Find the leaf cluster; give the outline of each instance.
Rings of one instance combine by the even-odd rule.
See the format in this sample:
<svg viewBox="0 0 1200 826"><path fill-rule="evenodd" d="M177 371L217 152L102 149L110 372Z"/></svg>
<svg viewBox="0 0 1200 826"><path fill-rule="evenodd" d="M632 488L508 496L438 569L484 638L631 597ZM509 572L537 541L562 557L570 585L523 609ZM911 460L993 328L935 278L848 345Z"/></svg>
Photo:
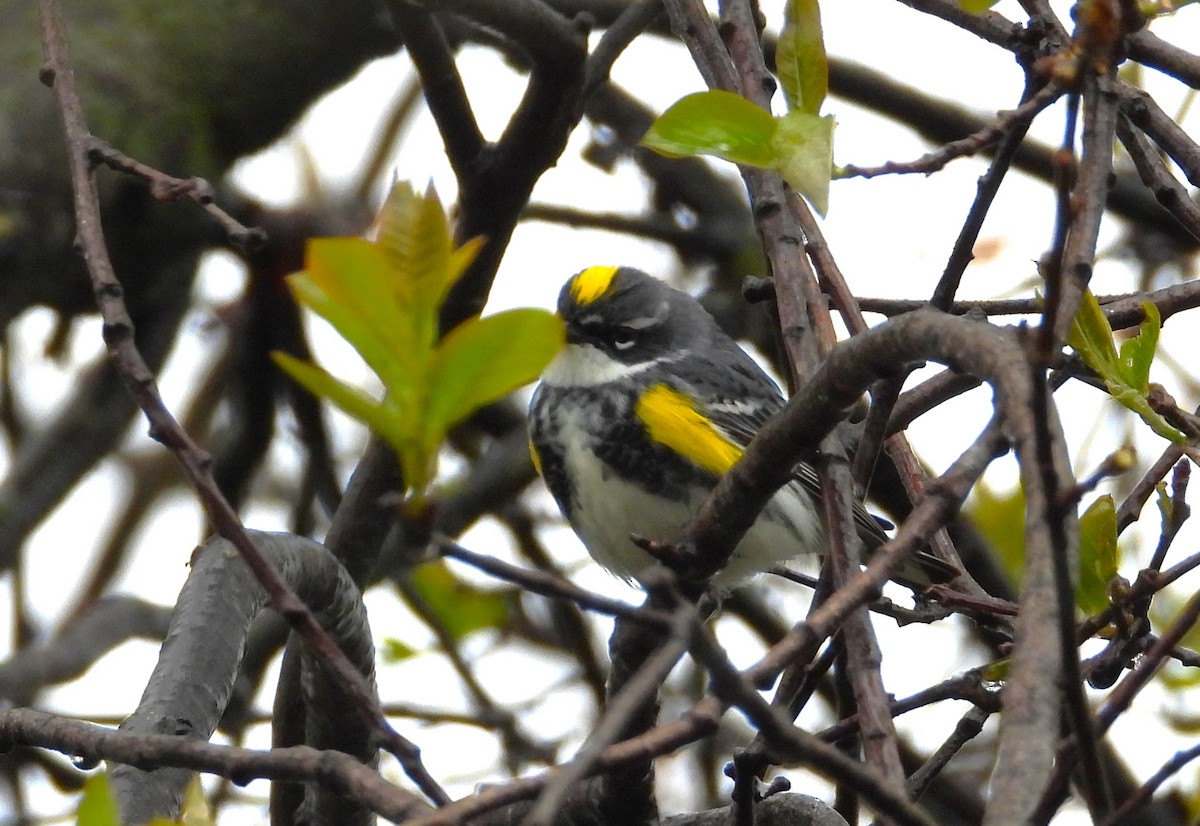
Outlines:
<svg viewBox="0 0 1200 826"><path fill-rule="evenodd" d="M1177 444L1185 444L1188 438L1152 408L1147 398L1150 389L1149 372L1156 353L1161 325L1161 316L1156 306L1148 302L1143 303L1145 318L1136 335L1122 342L1119 351L1114 343L1113 331L1095 296L1088 291L1075 318L1067 341L1084 361L1103 381L1110 395L1121 404L1138 415L1155 433Z"/></svg>
<svg viewBox="0 0 1200 826"><path fill-rule="evenodd" d="M667 109L652 125L642 140L643 145L669 156L709 155L740 164L778 171L791 186L808 198L822 215L828 210L829 186L832 174L833 117L819 115L828 90L828 62L824 46L817 0L789 0L776 55L778 76L789 111L778 117L739 95L717 89L688 95Z"/></svg>
<svg viewBox="0 0 1200 826"><path fill-rule="evenodd" d="M395 185L379 216L375 241L362 238L318 238L308 242L305 270L288 278L297 299L327 321L349 342L381 380L385 391L379 401L320 367L279 351L272 357L297 382L371 427L391 445L400 457L407 488L420 497L432 479L438 449L451 428L477 410L536 378L564 341L561 323L554 315L539 309L518 309L466 321L438 340L438 311L447 294L473 260L482 242L479 238L459 247L453 246L444 210L432 187L422 196L405 184Z"/></svg>

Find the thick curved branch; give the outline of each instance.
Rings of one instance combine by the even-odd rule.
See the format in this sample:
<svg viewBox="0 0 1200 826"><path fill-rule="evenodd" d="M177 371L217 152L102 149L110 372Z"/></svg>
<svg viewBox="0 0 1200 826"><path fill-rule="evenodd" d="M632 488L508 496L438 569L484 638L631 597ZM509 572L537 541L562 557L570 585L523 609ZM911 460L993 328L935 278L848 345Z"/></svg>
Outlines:
<svg viewBox="0 0 1200 826"><path fill-rule="evenodd" d="M189 577L180 595L162 651L138 707L120 729L137 734L172 734L205 741L211 736L231 696L251 622L267 603L267 595L227 539L214 538L194 553ZM254 532L252 539L351 659L355 668L374 684L374 651L365 609L358 591L342 566L319 544L293 535ZM313 670L305 679L310 723L323 729L309 733L310 746L342 750L369 765L377 749L370 730L338 680ZM140 823L156 816L175 817L190 773L183 770L143 771L121 764L113 769L112 784L126 822ZM366 821L345 801L340 801L340 823Z"/></svg>

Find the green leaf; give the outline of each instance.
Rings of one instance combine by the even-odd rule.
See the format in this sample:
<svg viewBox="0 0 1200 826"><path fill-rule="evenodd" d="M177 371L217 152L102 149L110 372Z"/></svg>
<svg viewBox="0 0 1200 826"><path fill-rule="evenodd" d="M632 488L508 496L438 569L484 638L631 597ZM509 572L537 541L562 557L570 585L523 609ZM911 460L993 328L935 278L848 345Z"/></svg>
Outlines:
<svg viewBox="0 0 1200 826"><path fill-rule="evenodd" d="M384 662L390 664L396 664L412 657L419 653L418 650L399 639L391 637L385 637L382 643L380 655Z"/></svg>
<svg viewBox="0 0 1200 826"><path fill-rule="evenodd" d="M979 484L974 489L966 509L967 515L1000 556L1000 560L1016 585L1022 582L1025 557L1024 535L1025 513L1026 504L1023 492L1019 486L1007 494L994 492L987 484Z"/></svg>
<svg viewBox="0 0 1200 826"><path fill-rule="evenodd" d="M720 90L712 90L686 96L667 109L653 124L640 143L666 155L685 156L700 154L711 155L734 162L765 168L770 167L774 158L771 141L777 129L776 119L769 113L741 96Z"/></svg>
<svg viewBox="0 0 1200 826"><path fill-rule="evenodd" d="M424 350L414 334L411 313L403 311L398 304L392 286L395 276L381 250L374 244L361 238L321 238L310 240L307 250L305 271L289 276L289 284L300 301L327 320L356 350L387 386L410 384Z"/></svg>
<svg viewBox="0 0 1200 826"><path fill-rule="evenodd" d="M1117 541L1117 522L1115 505L1111 495L1104 495L1097 498L1080 517L1080 557L1079 580L1076 592L1076 606L1086 614L1096 614L1108 605L1108 585L1116 575L1119 562L1119 549Z"/></svg>
<svg viewBox="0 0 1200 826"><path fill-rule="evenodd" d="M776 68L790 109L818 116L828 90L828 63L823 38L818 0L788 0L785 10L785 22L779 36L776 57Z"/></svg>
<svg viewBox="0 0 1200 826"><path fill-rule="evenodd" d="M342 382L320 367L300 360L286 353L275 351L271 355L277 365L293 379L315 395L327 398L351 416L365 421L373 420L382 415L383 405L358 389Z"/></svg>
<svg viewBox="0 0 1200 826"><path fill-rule="evenodd" d="M832 144L834 121L832 116L821 117L794 110L778 120L778 128L771 145L775 156L771 166L779 171L788 183L811 202L818 213L824 216L828 209L829 187L832 174Z"/></svg>
<svg viewBox="0 0 1200 826"><path fill-rule="evenodd" d="M215 826L215 822L204 795L199 775L193 775L187 787L179 821L173 821L163 818L156 819L150 822L149 826L175 826L180 823L186 826Z"/></svg>
<svg viewBox="0 0 1200 826"><path fill-rule="evenodd" d="M721 91L711 91L685 96L659 117L642 140L642 144L667 155L712 155L732 162L778 171L790 185L810 200L822 215L827 210L829 183L832 171L832 141L833 119L795 110L778 119L741 96Z"/></svg>
<svg viewBox="0 0 1200 826"><path fill-rule="evenodd" d="M513 592L480 589L456 577L443 560L438 560L416 567L411 574L411 582L441 623L457 641L475 631L502 628L511 614Z"/></svg>
<svg viewBox="0 0 1200 826"><path fill-rule="evenodd" d="M1170 424L1167 419L1151 407L1144 394L1132 389L1119 389L1114 392L1114 388L1109 387L1110 392L1119 403L1138 414L1141 419L1158 435L1177 444L1186 445L1188 441L1186 435Z"/></svg>
<svg viewBox="0 0 1200 826"><path fill-rule="evenodd" d="M475 260L485 241L484 237L476 237L467 241L452 252L447 264L448 269L447 280L451 286L459 280L471 263Z"/></svg>
<svg viewBox="0 0 1200 826"><path fill-rule="evenodd" d="M350 416L363 422L386 441L399 455L407 484L417 490L423 489L432 476L433 454L423 450L416 433L411 430L420 423L385 403L378 402L357 388L345 384L318 366L300 360L280 351L275 351L270 355L283 371L313 394L327 399Z"/></svg>
<svg viewBox="0 0 1200 826"><path fill-rule="evenodd" d="M987 664L979 668L981 677L985 682L1002 683L1007 679L1010 673L1012 663L1010 658L1003 658Z"/></svg>
<svg viewBox="0 0 1200 826"><path fill-rule="evenodd" d="M959 0L959 6L964 10L973 14L980 14L986 11L996 4L1000 0Z"/></svg>
<svg viewBox="0 0 1200 826"><path fill-rule="evenodd" d="M518 385L532 380L550 359L548 341L562 342L557 319L552 332L545 319L514 315L521 323L488 320L480 330L498 329L491 335L480 334L473 322L454 332L438 347L440 304L474 259L484 241L478 237L455 249L444 210L432 187L423 195L400 183L391 192L376 224L376 242L360 238L316 239L308 243L305 270L288 278L297 299L323 317L354 347L384 384L383 398L378 402L321 369L275 353L276 362L297 382L368 424L398 452L408 489L419 497L432 478L437 454L448 426Z"/></svg>
<svg viewBox="0 0 1200 826"><path fill-rule="evenodd" d="M397 283L401 296L401 304L409 308L414 318L436 321L437 311L450 288L462 270L452 271L450 265L453 247L444 209L431 185L422 197L407 183L397 183L393 188L380 213L378 239L378 245L390 262L393 269L404 276ZM422 331L422 337L432 346L436 333L435 327Z"/></svg>
<svg viewBox="0 0 1200 826"><path fill-rule="evenodd" d="M1136 337L1124 345L1119 356L1114 344L1111 327L1097 301L1090 291L1086 291L1068 337L1068 342L1080 356L1102 379L1110 395L1122 405L1136 413L1157 434L1177 444L1187 444L1187 436L1175 428L1160 414L1153 409L1146 398L1150 366L1156 349L1161 321L1157 309L1146 309L1146 316Z"/></svg>
<svg viewBox="0 0 1200 826"><path fill-rule="evenodd" d="M1160 514L1160 522L1164 530L1167 528L1174 516L1174 502L1170 494L1164 481L1160 481L1155 485L1156 497L1156 501Z"/></svg>
<svg viewBox="0 0 1200 826"><path fill-rule="evenodd" d="M430 375L429 400L425 428L434 443L440 442L448 429L474 411L500 398L537 377L562 346L564 339L563 323L556 315L537 309L517 309L480 319L468 320L450 332L436 349Z"/></svg>
<svg viewBox="0 0 1200 826"><path fill-rule="evenodd" d="M1114 346L1112 329L1097 300L1090 290L1086 290L1068 336L1068 343L1083 358L1086 363L1103 376L1105 372L1112 372L1117 365L1117 354Z"/></svg>
<svg viewBox="0 0 1200 826"><path fill-rule="evenodd" d="M78 808L76 822L77 826L120 826L119 812L110 790L107 773L100 773L88 778L85 782L83 795Z"/></svg>
<svg viewBox="0 0 1200 826"><path fill-rule="evenodd" d="M1149 391L1149 372L1157 348L1161 326L1161 317L1156 306L1150 302L1143 302L1145 318L1140 326L1137 335L1124 341L1120 348L1120 361L1123 373L1129 385L1143 393Z"/></svg>

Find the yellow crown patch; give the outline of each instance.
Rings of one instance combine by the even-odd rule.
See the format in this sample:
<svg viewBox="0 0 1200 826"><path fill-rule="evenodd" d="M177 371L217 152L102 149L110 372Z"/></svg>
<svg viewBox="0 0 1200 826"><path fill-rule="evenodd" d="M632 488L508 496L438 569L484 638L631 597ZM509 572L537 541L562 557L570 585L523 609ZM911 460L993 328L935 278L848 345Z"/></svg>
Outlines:
<svg viewBox="0 0 1200 826"><path fill-rule="evenodd" d="M584 270L573 277L570 289L572 295L579 305L588 305L596 301L608 292L620 267L610 266L594 266Z"/></svg>

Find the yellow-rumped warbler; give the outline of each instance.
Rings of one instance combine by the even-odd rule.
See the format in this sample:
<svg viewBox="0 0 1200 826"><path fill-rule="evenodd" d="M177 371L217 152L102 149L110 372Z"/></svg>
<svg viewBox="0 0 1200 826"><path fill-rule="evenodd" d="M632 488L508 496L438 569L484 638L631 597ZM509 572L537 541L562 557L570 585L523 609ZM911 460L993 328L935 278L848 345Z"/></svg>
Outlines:
<svg viewBox="0 0 1200 826"><path fill-rule="evenodd" d="M528 412L533 458L557 504L592 556L601 566L630 581L654 561L630 536L673 541L720 476L732 467L760 426L785 403L776 385L694 298L634 268L597 266L574 275L563 287L556 307L566 326L567 344L544 371ZM794 557L824 551L825 534L816 503L820 487L813 468L801 464L793 482L776 493L713 582L726 587ZM887 538L878 522L859 505L855 514L859 533L869 550ZM949 579L948 571L930 579Z"/></svg>

